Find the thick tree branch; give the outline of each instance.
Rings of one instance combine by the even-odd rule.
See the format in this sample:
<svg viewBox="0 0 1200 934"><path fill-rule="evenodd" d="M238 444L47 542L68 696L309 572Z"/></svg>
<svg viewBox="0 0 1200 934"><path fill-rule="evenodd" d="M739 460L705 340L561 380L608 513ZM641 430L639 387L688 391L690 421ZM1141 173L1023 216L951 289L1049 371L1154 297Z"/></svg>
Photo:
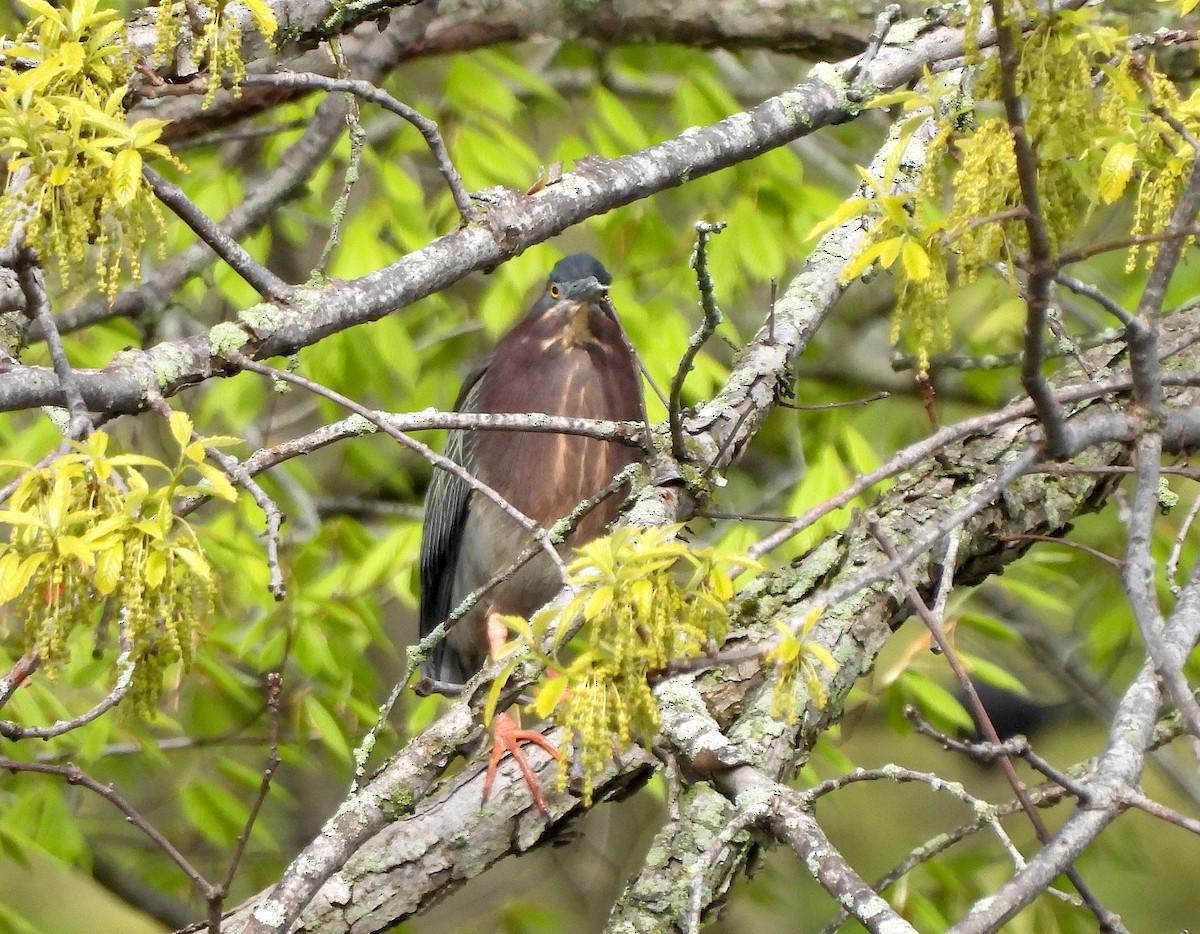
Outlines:
<svg viewBox="0 0 1200 934"><path fill-rule="evenodd" d="M582 220L753 157L827 125L845 121L861 111L862 101L848 99L845 77L857 63L852 59L832 67L822 66L812 78L754 108L618 159L585 158L559 181L530 195L498 187L476 194L486 213L482 222L441 237L390 266L343 285L299 292L290 305L264 304L241 312L238 325L223 324L197 337L159 345L145 352L128 351L102 371L77 371L81 392L90 409L112 413L137 411L145 405L148 386L157 386L164 396L232 369L220 358L226 349L237 349L257 359L294 352L342 330L374 320L440 290L474 270L490 268ZM925 66L960 55L964 44L961 29L916 23L897 25L890 35L910 36L915 28L927 26L905 45L883 45L871 66L863 85L883 92L917 78ZM0 375L0 411L63 402L54 374L38 367L22 367ZM981 45L993 40L991 34L980 36Z"/></svg>

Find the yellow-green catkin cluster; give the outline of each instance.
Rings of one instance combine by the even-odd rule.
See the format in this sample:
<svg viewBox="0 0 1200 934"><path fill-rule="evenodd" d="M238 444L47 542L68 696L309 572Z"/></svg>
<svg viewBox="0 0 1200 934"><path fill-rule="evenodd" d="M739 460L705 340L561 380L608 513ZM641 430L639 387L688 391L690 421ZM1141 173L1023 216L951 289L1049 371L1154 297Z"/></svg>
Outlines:
<svg viewBox="0 0 1200 934"><path fill-rule="evenodd" d="M161 236L164 231L163 217L142 176L143 161L150 156L170 157L167 148L157 141L166 122L147 118L128 125L124 104L131 67L124 40L124 25L116 11L98 8L98 0L77 0L55 6L43 0L16 0L32 16L23 32L0 49L0 159L7 160L8 185L0 195L0 243L7 242L18 227L23 230L23 244L54 257L64 288L87 259L90 246L99 290L114 297L123 266L136 279L148 215Z"/></svg>
<svg viewBox="0 0 1200 934"><path fill-rule="evenodd" d="M229 73L234 96L240 96L240 85L247 71L241 55L242 32L227 0L194 0L192 12L175 0L159 0L156 21L157 40L154 52L155 61L162 63L169 61L181 30L191 30L197 18L203 24L195 38L192 53L197 61L203 61L209 73L209 81L203 107L209 106L221 86L224 74ZM277 27L277 21L274 12L265 0L242 0L236 5L250 12L255 28L272 48Z"/></svg>
<svg viewBox="0 0 1200 934"><path fill-rule="evenodd" d="M108 437L100 431L41 469L16 463L23 471L0 519L10 530L7 542L0 543L0 604L12 604L9 619L23 628L26 651L36 653L41 670L52 676L70 659L72 632L81 627L117 626L121 656L119 678L129 678L128 711L151 712L161 693L165 670L175 662L190 664L200 628L210 610L215 591L211 569L192 528L171 511L173 497L200 494L232 499L237 495L223 474L204 462L204 445L233 440L221 438L190 442L191 425L185 414L176 413L171 424L182 451L175 467L138 455L108 455ZM152 489L142 471L146 469L164 484ZM183 484L186 475L199 475L199 484Z"/></svg>
<svg viewBox="0 0 1200 934"><path fill-rule="evenodd" d="M621 528L582 547L567 569L576 594L561 615L546 611L536 616L525 634L535 646L552 618L559 618L558 632L564 632L575 619L583 621L566 659L557 650L544 661L558 672L539 688L534 708L544 717L558 706L558 718L569 734L567 753L582 768L584 801L591 800L594 779L612 760L614 748L649 739L658 731L659 715L649 680L673 661L694 658L708 646L721 643L729 627L729 603L734 589L725 568L733 564L754 567L756 562L732 552L692 547L677 540L678 526L647 529ZM566 786L567 770L560 770L560 784Z"/></svg>
<svg viewBox="0 0 1200 934"><path fill-rule="evenodd" d="M1163 231L1194 160L1194 151L1178 128L1200 133L1198 97L1183 102L1175 86L1155 69L1153 61L1142 61L1128 51L1127 36L1102 22L1097 11L1089 8L1049 13L1022 34L1015 21L1004 23L1020 56L1013 78L1036 161L1037 209L1048 233L1052 254L1064 251L1098 205L1111 204L1137 179L1132 236ZM874 262L888 269L901 259L893 338L913 344L921 370L927 369L930 353L948 347L950 282L972 283L982 271L996 266L1011 280L1028 247L1024 200L1018 176L1013 134L1005 114L998 55L968 44L970 103L960 107L961 94L948 93L946 76L926 76L925 90L888 95L881 103L898 104L915 113L935 113L938 124L930 143L916 198L900 211L887 193L891 179L871 180L875 191L860 199L857 211L877 218L865 244L847 267L847 281ZM966 36L973 37L986 2L974 0L967 7ZM1157 246L1148 244L1130 251L1130 270L1141 259L1152 262ZM1007 4L1011 18L1018 5Z"/></svg>
<svg viewBox="0 0 1200 934"><path fill-rule="evenodd" d="M1136 191L1134 219L1130 233L1136 237L1165 230L1192 168L1196 154L1192 144L1164 119L1162 114L1169 114L1194 138L1200 131L1200 99L1195 92L1188 101L1182 101L1177 87L1165 76L1150 67L1143 71L1142 80L1149 85L1150 102L1159 112L1150 112L1132 123L1128 137L1114 145L1109 161L1113 166L1108 181L1114 191L1111 200L1115 200L1137 169L1138 181ZM1126 271L1133 272L1141 260L1148 269L1157 256L1160 244L1152 242L1132 245L1127 258Z"/></svg>

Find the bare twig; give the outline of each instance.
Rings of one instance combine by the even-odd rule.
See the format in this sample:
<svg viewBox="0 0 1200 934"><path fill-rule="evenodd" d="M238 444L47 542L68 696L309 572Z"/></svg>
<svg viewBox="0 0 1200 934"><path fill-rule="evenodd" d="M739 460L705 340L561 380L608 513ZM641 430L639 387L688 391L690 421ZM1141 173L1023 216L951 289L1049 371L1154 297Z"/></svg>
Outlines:
<svg viewBox="0 0 1200 934"><path fill-rule="evenodd" d="M130 688L135 669L135 665L131 658L131 650L122 638L122 651L116 663L118 674L116 684L102 699L88 710L74 717L60 720L46 726L37 727L25 726L9 720L0 721L0 735L10 740L37 739L45 740L65 734L86 725L114 708L123 701Z"/></svg>
<svg viewBox="0 0 1200 934"><path fill-rule="evenodd" d="M1072 548L1094 557L1106 563L1118 571L1122 570L1124 563L1119 559L1097 549L1064 538L1046 535L1026 534L1007 534L999 537L1002 542L1029 541L1045 542Z"/></svg>
<svg viewBox="0 0 1200 934"><path fill-rule="evenodd" d="M4 707L14 694L38 668L41 662L35 650L28 652L15 662L7 675L0 679L0 710Z"/></svg>
<svg viewBox="0 0 1200 934"><path fill-rule="evenodd" d="M1171 551L1165 564L1165 576L1169 587L1174 596L1178 597L1182 591L1178 579L1178 568L1182 553L1184 543L1200 512L1200 496L1196 496L1176 535Z"/></svg>
<svg viewBox="0 0 1200 934"><path fill-rule="evenodd" d="M898 560L899 554L876 520L868 518L868 526L883 550L896 565L896 570L912 607L928 628L932 637L947 660L969 704L971 711L985 738L998 746L1001 742L970 677L949 640L945 636L941 620L934 616L909 575L906 564ZM1007 756L1002 755L998 761L1038 838L1044 844L1050 839L1050 833ZM1084 881L1076 868L1072 866L1065 873L1096 918L1108 929L1120 930L1120 919L1099 901Z"/></svg>
<svg viewBox="0 0 1200 934"><path fill-rule="evenodd" d="M279 752L282 676L279 672L270 672L266 678L267 708L269 717L270 745L268 757L264 766L259 787L242 829L238 836L234 852L224 878L215 892L208 896L210 934L221 934L222 903L230 890L249 841L251 832L269 792L273 776L281 761Z"/></svg>
<svg viewBox="0 0 1200 934"><path fill-rule="evenodd" d="M414 413L391 413L373 410L370 419L357 414L314 430L307 434L260 449L240 464L249 476L255 476L295 457L304 456L336 442L374 432L383 421L400 432L442 429L548 432L598 438L627 444L644 450L644 425L632 422L617 422L531 414L441 412L430 410ZM179 500L176 506L176 515L187 516L211 497L197 496ZM0 489L0 502L5 493Z"/></svg>
<svg viewBox="0 0 1200 934"><path fill-rule="evenodd" d="M1190 734L1200 740L1200 708L1182 672L1183 659L1170 650L1165 640L1166 624L1161 613L1154 584L1155 566L1151 552L1152 524L1158 508L1159 484L1159 461L1162 450L1162 436L1156 432L1147 432L1138 441L1135 458L1136 478L1132 507L1129 514L1129 532L1122 581L1136 622L1149 655L1168 695L1179 711Z"/></svg>
<svg viewBox="0 0 1200 934"><path fill-rule="evenodd" d="M42 272L32 251L23 249L17 257L16 271L25 302L25 315L42 328L56 375L58 379L70 418L68 426L63 434L69 439L79 439L87 436L92 428L92 422L78 383L51 315Z"/></svg>
<svg viewBox="0 0 1200 934"><path fill-rule="evenodd" d="M712 336L723 319L714 297L714 284L708 272L707 247L709 236L725 229L725 223L697 222L695 226L697 236L691 264L696 273L697 283L703 315L701 325L690 338L670 385L668 410L673 454L677 461L684 462L688 458L684 435L681 396L684 383L701 348Z"/></svg>
<svg viewBox="0 0 1200 934"><path fill-rule="evenodd" d="M329 399L366 419L403 446L419 454L436 467L445 470L464 482L474 491L490 500L531 535L549 557L562 576L566 576L562 560L550 540L548 531L518 510L502 496L459 464L396 429L369 409L341 394L297 374L265 366L236 351L228 351L225 357L241 368L292 384Z"/></svg>
<svg viewBox="0 0 1200 934"><path fill-rule="evenodd" d="M294 289L256 260L232 237L219 225L201 212L182 190L149 167L144 165L143 173L158 198L178 216L239 275L264 298L274 301L285 301L293 294Z"/></svg>
<svg viewBox="0 0 1200 934"><path fill-rule="evenodd" d="M860 92L865 76L868 72L893 25L901 18L903 12L901 6L893 3L885 7L876 17L873 30L867 41L866 47L859 60L851 70L851 91L856 94Z"/></svg>
<svg viewBox="0 0 1200 934"><path fill-rule="evenodd" d="M346 122L348 127L350 143L350 155L343 179L342 190L330 211L331 224L324 248L311 277L315 281L324 275L330 258L340 239L341 227L353 187L359 176L362 152L366 141L366 134L361 124L357 98L347 93L347 105ZM350 68L342 48L341 38L332 38L328 44L339 72L339 79L346 80L350 74Z"/></svg>
<svg viewBox="0 0 1200 934"><path fill-rule="evenodd" d="M1004 0L990 0L996 26L1001 96L1013 141L1017 175L1023 205L1028 209L1023 220L1029 242L1029 254L1024 264L1026 270L1025 297L1027 312L1025 327L1025 352L1021 372L1022 383L1036 407L1046 433L1046 446L1052 457L1061 457L1067 449L1065 416L1055 401L1042 369L1045 356L1045 340L1046 315L1050 300L1050 286L1057 267L1052 255L1050 233L1042 213L1037 156L1026 132L1023 102L1017 88L1017 74L1021 54L1016 42L1020 30L1007 16Z"/></svg>
<svg viewBox="0 0 1200 934"><path fill-rule="evenodd" d="M185 873L197 890L206 895L212 886L178 849L122 796L111 787L94 779L73 763L62 765L21 761L0 757L0 770L59 776L70 784L84 787L103 798L119 810L130 824L142 832L173 862Z"/></svg>
<svg viewBox="0 0 1200 934"><path fill-rule="evenodd" d="M244 86L264 85L293 88L307 88L347 93L380 106L408 122L421 133L453 198L463 223L469 223L477 217L477 212L457 170L452 163L436 122L367 81L339 79L311 73L283 73L270 75L248 75L241 81Z"/></svg>

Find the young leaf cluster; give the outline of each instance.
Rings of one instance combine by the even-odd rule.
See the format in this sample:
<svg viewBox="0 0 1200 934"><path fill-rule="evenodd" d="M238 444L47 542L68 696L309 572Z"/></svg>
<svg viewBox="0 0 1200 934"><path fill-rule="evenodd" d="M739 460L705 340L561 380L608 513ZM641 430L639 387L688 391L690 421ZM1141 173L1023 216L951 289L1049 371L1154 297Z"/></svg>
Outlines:
<svg viewBox="0 0 1200 934"><path fill-rule="evenodd" d="M204 462L206 445L228 444L237 440L223 437L191 440L191 420L185 413L173 413L170 428L181 454L173 466L143 455L108 453L109 437L100 431L41 469L7 461L23 471L0 519L10 530L8 540L0 545L0 604L12 603L11 624L23 626L26 651L36 653L42 669L53 674L69 656L69 635L81 626L103 627L112 616L119 620L122 677L129 677L132 712L151 711L162 690L164 670L175 661L190 664L195 641L214 597L213 573L192 527L171 511L175 497L203 494L233 501L237 493L221 471ZM161 484L153 486L142 471L150 471Z"/></svg>
<svg viewBox="0 0 1200 934"><path fill-rule="evenodd" d="M560 615L552 609L543 610L529 623L516 618L509 621L519 639L555 671L538 689L533 705L539 716L547 716L556 709L569 737L566 751L582 769L584 801L590 801L594 777L612 760L613 746L648 740L659 730L659 714L649 680L674 660L693 658L724 639L730 623L728 604L734 588L725 568L735 564L757 566L753 560L731 551L693 547L676 539L680 526L647 529L621 528L580 548L567 569L574 595ZM540 647L550 623L557 619L556 637L550 655L542 655ZM564 652L563 635L577 619L583 626ZM561 769L559 780L565 786L567 771Z"/></svg>
<svg viewBox="0 0 1200 934"><path fill-rule="evenodd" d="M808 637L825 608L822 604L814 608L807 614L798 631L779 621L775 624L780 633L780 639L767 655L766 660L776 665L776 678L773 695L774 715L786 718L790 724L797 719L797 688L802 684L814 706L819 710L826 706L827 694L821 680L818 664L831 672L837 669L836 661L826 648Z"/></svg>
<svg viewBox="0 0 1200 934"><path fill-rule="evenodd" d="M159 0L156 21L157 40L154 55L155 61L168 62L181 30L190 30L196 18L204 24L195 38L193 55L199 60L207 59L209 82L203 107L210 105L222 83L224 73L229 71L234 95L240 96L240 85L246 71L241 54L241 30L235 17L230 13L228 0L196 0L186 6L169 0ZM276 15L266 0L240 0L239 5L250 12L255 28L272 48L277 27Z"/></svg>
<svg viewBox="0 0 1200 934"><path fill-rule="evenodd" d="M1013 133L1002 107L1002 84L999 59L968 48L968 61L975 66L971 108L965 109L948 88L946 76L927 76L924 91L889 94L876 105L903 104L914 124L934 112L938 125L929 146L916 204L890 194L891 174L879 181L866 177L869 195L851 199L813 232L820 233L859 214L874 219L867 241L845 269L843 280L848 281L873 264L899 270L898 297L893 318L893 342L905 339L914 345L920 370L927 369L930 354L949 346L949 295L952 279L969 284L986 268L998 266L1011 278L1028 251L1027 213L1036 209L1044 223L1052 253L1059 253L1084 226L1096 207L1117 201L1136 178L1133 236L1162 232L1194 160L1194 151L1179 127L1194 135L1200 128L1200 97L1183 102L1173 83L1128 51L1123 33L1098 21L1095 10L1055 11L1022 36L1013 35L1020 56L1012 78L1022 102L1025 135L1032 143L1036 160L1038 204L1026 205L1018 176ZM1141 257L1151 263L1158 247L1150 243L1130 250L1130 271ZM971 3L966 35L973 35L984 3Z"/></svg>
<svg viewBox="0 0 1200 934"><path fill-rule="evenodd" d="M142 176L143 160L151 156L172 157L158 140L165 122L147 118L128 125L124 103L130 69L124 42L124 25L117 12L98 8L98 0L74 0L59 7L42 0L17 0L33 16L25 30L0 52L0 160L7 160L8 185L0 196L0 243L7 241L19 225L24 228L24 243L54 257L65 288L86 259L89 244L94 246L95 272L101 292L114 297L123 265L135 279L139 273L139 251L147 236L147 213L161 233L164 229L163 217Z"/></svg>

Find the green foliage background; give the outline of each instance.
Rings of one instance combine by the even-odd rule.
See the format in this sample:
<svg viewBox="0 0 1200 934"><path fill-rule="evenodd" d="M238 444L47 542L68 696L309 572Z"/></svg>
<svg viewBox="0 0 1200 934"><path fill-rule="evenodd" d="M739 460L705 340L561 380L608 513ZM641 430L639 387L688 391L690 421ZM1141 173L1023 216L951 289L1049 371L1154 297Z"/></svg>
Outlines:
<svg viewBox="0 0 1200 934"><path fill-rule="evenodd" d="M420 502L430 466L382 437L363 437L288 463L261 480L289 516L283 555L289 598L278 605L267 592L261 514L249 499L208 505L192 519L217 581L215 607L189 673L170 670L156 717L109 716L47 743L8 745L6 755L77 763L131 797L165 834L213 876L220 876L260 778L266 751L265 674L278 669L284 677L283 768L251 841L233 900L269 885L340 799L351 778L351 751L370 726L413 637ZM887 130L883 112L605 215L386 319L333 336L290 361L298 371L368 406L396 412L450 407L462 377L524 309L555 258L576 249L592 250L616 274L613 299L658 385L667 385L699 314L689 261L696 219L725 220L729 228L713 242L709 265L727 321L688 379L685 402L699 402L718 388L733 355L768 311L771 277L786 283L812 246L807 233L846 197ZM799 79L805 69L794 58L761 52L711 52L666 45L609 48L564 43L500 48L408 63L384 82L391 94L437 119L468 188L528 188L551 161L620 155L724 117ZM891 281L888 274L854 288L796 367L796 399L807 404L851 400L886 387L894 396L867 406L819 411L778 410L710 504L714 510L794 515L827 498L900 447L928 434L928 420L909 376L889 369ZM1045 544L980 592L956 597L957 639L982 678L1014 687L1014 671L1039 697L1062 699L1013 635L1013 619L1032 620L1119 686L1136 666L1135 635L1116 573L1081 552ZM100 800L58 782L27 776L0 777L0 931L71 930L83 922L29 896L40 885L78 885L99 863L114 862L176 899L189 898L187 880ZM327 275L347 279L375 270L453 228L458 218L418 135L408 124L363 108L369 143ZM925 741L906 735L900 707L914 702L945 726L962 723L943 661L915 648L920 635L901 630L892 657L858 693L856 710L805 776L892 760L946 770ZM247 375L210 381L180 398L201 434L243 437L238 455L344 416L335 407ZM213 218L236 206L300 134L320 98L314 95L256 118L272 135L180 150L189 172L158 164ZM1200 896L1146 876L1147 825L1131 820L1113 829L1083 868L1134 930L1172 930L1200 918ZM184 288L168 310L153 321L112 321L66 338L75 365L102 366L118 351L228 321L257 298L231 271L220 265ZM288 281L305 282L321 254L350 154L345 139L299 200L287 204L246 247ZM868 878L929 833L918 792L855 791L835 805L833 837ZM80 627L57 680L35 677L5 713L23 724L74 716L102 697L114 680L114 647ZM806 931L832 911L787 853L742 888L718 930L754 930L768 922ZM978 844L912 876L901 900L914 923L937 931L1003 870L995 844ZM1024 308L987 272L948 295L952 347L975 355L1019 350ZM618 867L577 898L496 900L467 930L552 931L595 917L624 870ZM941 375L937 407L944 423L994 407L1020 391L1013 370ZM594 815L572 865L599 859L592 850L636 852L634 826L656 812L663 789L654 783L629 815ZM59 430L39 412L0 416L0 449L9 460L34 462L57 443ZM166 422L150 415L111 426L116 445L169 460L174 451ZM1046 898L1013 931L1087 930L1089 917ZM1092 260L1087 274L1119 300L1137 296L1143 273L1125 273L1123 255ZM437 701L404 696L377 758L433 718ZM695 521L696 539L742 549L770 523ZM1112 553L1124 540L1115 509L1079 523L1075 540ZM1097 732L1070 726L1051 739L1064 764L1095 751ZM25 646L19 616L8 610L0 625L0 671L8 669ZM779 563L804 551L847 519L842 509L769 557ZM1129 204L1120 200L1074 233L1082 242L1128 220ZM93 295L99 283L80 276L52 295L56 312ZM450 905L404 929L453 929L466 922ZM194 240L191 231L169 217L161 245L169 257ZM1178 274L1168 303L1189 299L1199 286L1195 265ZM1177 510L1160 518L1157 550L1164 554L1181 520ZM1071 306L1078 330L1107 325L1089 307ZM1006 797L991 777L963 774L996 798ZM1185 499L1198 493L1191 481L1171 481ZM0 33L18 29L4 6ZM24 361L47 362L36 346ZM666 415L650 396L652 419Z"/></svg>

